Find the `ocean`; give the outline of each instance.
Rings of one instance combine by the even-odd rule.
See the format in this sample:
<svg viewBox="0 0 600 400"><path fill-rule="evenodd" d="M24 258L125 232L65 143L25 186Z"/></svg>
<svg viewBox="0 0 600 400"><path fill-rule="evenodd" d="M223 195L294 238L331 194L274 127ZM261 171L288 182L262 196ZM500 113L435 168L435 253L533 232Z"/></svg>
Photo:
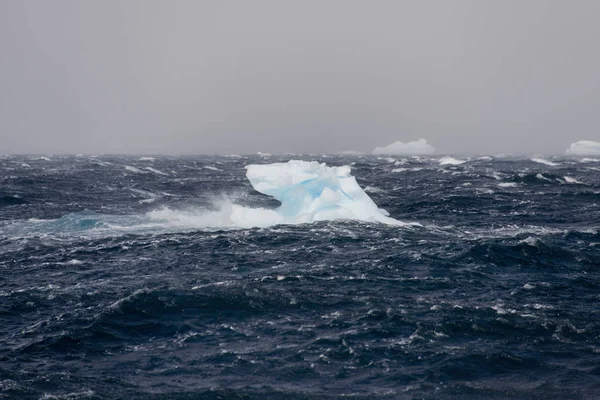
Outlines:
<svg viewBox="0 0 600 400"><path fill-rule="evenodd" d="M0 398L13 399L547 399L600 399L600 160L557 157L402 157L295 155L217 156L213 157L67 156L0 156ZM246 175L246 166L280 163L290 160L316 161L331 166L350 166L352 176L376 206L389 212L388 219L334 218L338 209L330 205L316 218L277 217L279 201L255 190Z"/></svg>

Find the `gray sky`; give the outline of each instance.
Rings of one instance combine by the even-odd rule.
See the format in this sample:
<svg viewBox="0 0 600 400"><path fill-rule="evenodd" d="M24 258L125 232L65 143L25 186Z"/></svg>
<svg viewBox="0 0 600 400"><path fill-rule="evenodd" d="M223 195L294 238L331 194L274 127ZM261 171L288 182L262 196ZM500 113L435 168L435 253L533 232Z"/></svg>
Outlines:
<svg viewBox="0 0 600 400"><path fill-rule="evenodd" d="M369 151L398 140L425 138L441 153L561 153L576 139L600 140L600 0L424 0L404 1L296 0L251 1L141 0L0 0L0 153L216 153Z"/></svg>

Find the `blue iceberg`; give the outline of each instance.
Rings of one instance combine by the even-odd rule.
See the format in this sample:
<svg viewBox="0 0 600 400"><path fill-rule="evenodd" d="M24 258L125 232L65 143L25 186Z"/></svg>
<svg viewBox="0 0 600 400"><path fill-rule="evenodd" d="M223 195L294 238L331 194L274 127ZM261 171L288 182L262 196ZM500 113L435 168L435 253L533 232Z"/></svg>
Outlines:
<svg viewBox="0 0 600 400"><path fill-rule="evenodd" d="M259 192L273 197L281 202L281 206L275 210L281 219L280 223L304 223L316 221L346 219L400 225L405 224L390 217L386 211L379 208L357 183L355 178L350 174L351 170L350 166L330 167L323 163L292 160L286 163L276 163L265 165L248 165L246 175L254 188Z"/></svg>

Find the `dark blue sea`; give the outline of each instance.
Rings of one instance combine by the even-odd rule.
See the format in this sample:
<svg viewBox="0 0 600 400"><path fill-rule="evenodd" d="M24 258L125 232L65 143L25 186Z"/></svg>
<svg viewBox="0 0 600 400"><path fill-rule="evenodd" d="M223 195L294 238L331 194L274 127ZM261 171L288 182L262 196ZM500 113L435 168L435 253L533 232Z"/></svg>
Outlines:
<svg viewBox="0 0 600 400"><path fill-rule="evenodd" d="M0 398L25 399L599 399L600 394L600 159L484 157L258 156L244 157L0 156ZM325 220L309 223L271 225L230 219L237 209L275 209L280 203L254 190L246 176L245 165L285 162L291 159L314 160L333 166L350 165L358 183L377 205L406 226L351 220Z"/></svg>

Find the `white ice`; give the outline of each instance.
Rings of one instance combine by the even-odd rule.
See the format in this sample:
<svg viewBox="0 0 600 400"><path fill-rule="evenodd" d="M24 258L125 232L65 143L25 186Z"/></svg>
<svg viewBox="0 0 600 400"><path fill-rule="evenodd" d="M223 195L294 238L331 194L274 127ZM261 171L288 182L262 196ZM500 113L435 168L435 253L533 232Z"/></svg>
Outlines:
<svg viewBox="0 0 600 400"><path fill-rule="evenodd" d="M575 142L570 145L569 149L565 150L567 155L580 156L596 156L600 155L600 142L582 140Z"/></svg>
<svg viewBox="0 0 600 400"><path fill-rule="evenodd" d="M429 145L425 139L421 138L421 139L414 141L405 143L401 141L396 142L384 147L376 147L371 154L376 155L400 155L404 156L415 155L430 155L434 153L435 149L430 145Z"/></svg>
<svg viewBox="0 0 600 400"><path fill-rule="evenodd" d="M277 163L265 165L246 165L247 172L246 176L257 191L273 197L281 202L281 206L275 210L277 217L275 223L295 224L326 220L355 220L400 225L405 224L389 217L387 212L379 208L357 183L355 178L350 174L351 166L329 167L323 163L292 160L286 163Z"/></svg>

